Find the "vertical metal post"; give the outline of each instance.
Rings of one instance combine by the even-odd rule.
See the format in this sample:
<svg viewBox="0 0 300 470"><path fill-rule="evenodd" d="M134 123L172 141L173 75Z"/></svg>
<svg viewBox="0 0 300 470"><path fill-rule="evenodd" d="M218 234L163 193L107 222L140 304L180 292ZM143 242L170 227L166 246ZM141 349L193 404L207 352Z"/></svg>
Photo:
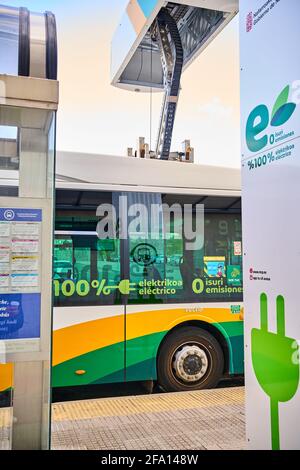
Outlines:
<svg viewBox="0 0 300 470"><path fill-rule="evenodd" d="M23 450L32 449L37 450L42 449L46 450L49 446L50 432L50 421L49 402L50 380L49 367L46 362L40 361L35 362L15 363L14 372L14 385L13 414L12 441L12 450Z"/></svg>

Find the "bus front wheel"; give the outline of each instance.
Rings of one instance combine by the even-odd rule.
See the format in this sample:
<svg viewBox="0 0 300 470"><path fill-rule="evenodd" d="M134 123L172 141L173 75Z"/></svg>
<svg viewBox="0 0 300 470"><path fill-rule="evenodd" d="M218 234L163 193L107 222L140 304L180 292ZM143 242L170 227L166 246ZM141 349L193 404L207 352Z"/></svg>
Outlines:
<svg viewBox="0 0 300 470"><path fill-rule="evenodd" d="M167 392L179 391L198 390L202 389L213 388L217 385L223 375L224 367L224 356L220 345L213 335L200 328L194 327L182 327L168 336L162 345L159 353L157 366L158 372L158 383Z"/></svg>

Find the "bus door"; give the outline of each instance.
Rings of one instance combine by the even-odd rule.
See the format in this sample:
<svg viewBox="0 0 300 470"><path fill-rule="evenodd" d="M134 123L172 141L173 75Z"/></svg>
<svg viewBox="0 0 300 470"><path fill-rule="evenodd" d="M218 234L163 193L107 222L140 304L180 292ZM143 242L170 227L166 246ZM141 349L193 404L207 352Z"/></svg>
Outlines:
<svg viewBox="0 0 300 470"><path fill-rule="evenodd" d="M161 307L164 302L165 293L166 265L166 251L165 242L162 236L163 228L162 199L161 194L147 193L128 193L128 228L127 255L128 271L127 275L130 282L130 289L126 304L126 381L143 380L154 378L156 371L156 345L160 343L162 335L159 324Z"/></svg>

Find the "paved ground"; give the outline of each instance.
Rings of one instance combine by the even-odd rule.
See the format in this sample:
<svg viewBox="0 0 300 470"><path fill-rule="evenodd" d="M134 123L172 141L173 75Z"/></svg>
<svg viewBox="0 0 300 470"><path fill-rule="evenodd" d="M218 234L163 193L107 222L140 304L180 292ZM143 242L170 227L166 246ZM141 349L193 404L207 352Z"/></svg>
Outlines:
<svg viewBox="0 0 300 470"><path fill-rule="evenodd" d="M57 403L53 405L53 417L52 448L57 449L126 450L124 449L160 450L245 449L245 439L244 392L243 387L230 388L182 393L162 394L114 398L108 398L73 402ZM0 410L0 448L8 448L9 425L10 413L9 409Z"/></svg>
<svg viewBox="0 0 300 470"><path fill-rule="evenodd" d="M12 410L8 408L0 408L0 450L7 450L9 449L10 429L10 425L12 417L11 414L12 414Z"/></svg>

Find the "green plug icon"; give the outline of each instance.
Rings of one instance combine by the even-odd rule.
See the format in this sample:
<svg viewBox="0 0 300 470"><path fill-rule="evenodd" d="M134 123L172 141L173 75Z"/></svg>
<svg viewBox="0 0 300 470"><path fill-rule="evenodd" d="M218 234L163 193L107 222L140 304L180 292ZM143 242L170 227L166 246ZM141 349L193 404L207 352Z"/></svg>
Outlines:
<svg viewBox="0 0 300 470"><path fill-rule="evenodd" d="M254 328L251 335L252 357L252 361L256 377L261 387L270 398L272 447L273 450L280 450L279 406L279 402L288 402L293 398L297 391L299 384L299 347L296 340L285 336L285 302L283 296L278 296L276 301L277 319L277 333L268 332L268 304L267 295L263 293L260 298L260 305L261 329Z"/></svg>

